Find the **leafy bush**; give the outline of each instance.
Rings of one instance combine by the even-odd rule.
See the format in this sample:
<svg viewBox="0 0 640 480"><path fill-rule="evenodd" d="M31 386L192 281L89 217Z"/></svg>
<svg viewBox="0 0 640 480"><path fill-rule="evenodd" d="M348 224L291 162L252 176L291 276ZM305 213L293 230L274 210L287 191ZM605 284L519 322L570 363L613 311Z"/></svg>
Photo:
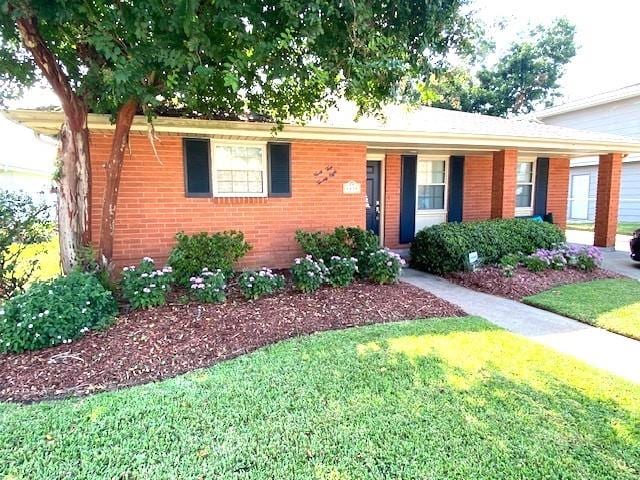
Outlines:
<svg viewBox="0 0 640 480"><path fill-rule="evenodd" d="M306 232L300 229L296 233L296 239L304 252L309 255L317 259L323 259L327 265L331 258L335 256L348 258L353 257L357 259L359 264L359 274L365 277L369 254L379 249L379 238L372 232L356 227L337 227L332 233L314 232Z"/></svg>
<svg viewBox="0 0 640 480"><path fill-rule="evenodd" d="M138 267L132 266L123 268L121 285L123 295L129 302L134 309L145 309L154 307L164 305L166 301L166 296L169 291L173 281L173 273L172 268L168 266L157 270L153 259L146 257L140 263Z"/></svg>
<svg viewBox="0 0 640 480"><path fill-rule="evenodd" d="M513 277L515 271L521 260L521 255L517 254L509 254L503 257L502 257L499 263L500 269L501 267L502 272L505 277Z"/></svg>
<svg viewBox="0 0 640 480"><path fill-rule="evenodd" d="M331 285L335 287L343 287L352 283L355 275L358 271L358 260L354 257L346 257L334 256L329 259L328 268L329 273L328 280Z"/></svg>
<svg viewBox="0 0 640 480"><path fill-rule="evenodd" d="M522 263L527 269L532 272L540 272L546 270L550 267L549 263L544 259L540 257L534 255L530 255L522 258Z"/></svg>
<svg viewBox="0 0 640 480"><path fill-rule="evenodd" d="M369 256L368 278L378 284L395 283L399 280L402 267L406 262L397 254L387 249L380 249L375 252L371 252Z"/></svg>
<svg viewBox="0 0 640 480"><path fill-rule="evenodd" d="M563 252L569 266L587 271L591 271L602 266L603 258L602 252L596 246L566 246Z"/></svg>
<svg viewBox="0 0 640 480"><path fill-rule="evenodd" d="M328 270L324 263L324 259L314 260L310 254L303 258L296 258L291 270L294 286L299 290L305 293L313 292L319 289L327 280L328 274Z"/></svg>
<svg viewBox="0 0 640 480"><path fill-rule="evenodd" d="M189 279L191 284L190 287L195 297L202 302L207 303L224 303L226 299L226 295L225 291L226 287L226 280L224 275L220 269L211 272L206 266L202 270L199 276L192 277Z"/></svg>
<svg viewBox="0 0 640 480"><path fill-rule="evenodd" d="M241 274L238 280L239 287L242 293L245 298L254 300L274 293L279 290L283 289L285 284L284 275L274 274L271 269L264 267L258 271L246 271Z"/></svg>
<svg viewBox="0 0 640 480"><path fill-rule="evenodd" d="M443 274L463 270L467 256L471 252L476 251L483 262L496 265L505 255L520 253L528 255L540 248L551 248L564 242L564 234L556 225L525 219L495 219L485 221L462 223L446 223L432 226L419 231L411 247L412 264L415 268L439 274Z"/></svg>
<svg viewBox="0 0 640 480"><path fill-rule="evenodd" d="M189 286L189 279L199 274L205 268L220 269L227 279L233 275L233 267L236 261L245 255L252 248L245 240L242 232L232 231L227 231L210 234L203 232L190 236L181 232L176 235L177 243L169 255L168 264L172 266L175 274L176 283L185 286Z"/></svg>
<svg viewBox="0 0 640 480"><path fill-rule="evenodd" d="M77 271L48 281L35 283L24 293L13 297L0 306L0 352L19 352L38 349L72 341L90 330L104 328L111 324L117 311L116 303L111 293L102 286L94 276Z"/></svg>
<svg viewBox="0 0 640 480"><path fill-rule="evenodd" d="M28 245L46 242L50 238L53 228L50 216L50 208L45 202L36 202L28 195L22 192L10 192L6 190L0 189L0 299L8 299L13 295L24 291L25 287L32 278L38 267L38 259L34 256L28 259L25 251Z"/></svg>

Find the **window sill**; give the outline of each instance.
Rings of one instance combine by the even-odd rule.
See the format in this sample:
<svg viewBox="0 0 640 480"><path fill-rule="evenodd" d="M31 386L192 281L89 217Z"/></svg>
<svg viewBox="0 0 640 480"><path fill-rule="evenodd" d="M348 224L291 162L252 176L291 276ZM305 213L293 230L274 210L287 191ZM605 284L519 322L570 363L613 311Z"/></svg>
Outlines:
<svg viewBox="0 0 640 480"><path fill-rule="evenodd" d="M448 214L446 209L438 209L420 210L416 209L416 215L421 216L439 216L444 214L444 215Z"/></svg>
<svg viewBox="0 0 640 480"><path fill-rule="evenodd" d="M533 214L533 207L528 207L530 208L516 208L515 211L515 215L516 217L527 216L532 216Z"/></svg>

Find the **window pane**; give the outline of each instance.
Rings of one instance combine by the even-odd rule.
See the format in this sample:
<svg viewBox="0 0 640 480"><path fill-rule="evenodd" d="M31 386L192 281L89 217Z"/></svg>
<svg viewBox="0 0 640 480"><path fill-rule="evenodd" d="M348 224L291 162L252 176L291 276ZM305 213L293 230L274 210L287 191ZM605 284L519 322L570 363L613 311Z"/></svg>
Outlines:
<svg viewBox="0 0 640 480"><path fill-rule="evenodd" d="M246 182L247 178L248 172L244 171L234 171L232 172L233 176L233 181L235 182L242 181Z"/></svg>
<svg viewBox="0 0 640 480"><path fill-rule="evenodd" d="M531 183L533 176L533 162L519 162L517 165L517 183Z"/></svg>
<svg viewBox="0 0 640 480"><path fill-rule="evenodd" d="M232 174L233 172L229 170L218 170L217 173L217 177L219 182L228 182L232 180Z"/></svg>
<svg viewBox="0 0 640 480"><path fill-rule="evenodd" d="M532 185L519 185L516 190L516 208L530 208L532 205Z"/></svg>
<svg viewBox="0 0 640 480"><path fill-rule="evenodd" d="M420 160L418 164L418 183L424 185L436 183L445 183L445 161Z"/></svg>
<svg viewBox="0 0 640 480"><path fill-rule="evenodd" d="M444 185L434 185L422 186L422 185L418 187L418 210L440 209L444 209Z"/></svg>
<svg viewBox="0 0 640 480"><path fill-rule="evenodd" d="M246 146L221 145L215 147L215 165L217 170L218 192L223 193L263 193L263 151L262 147Z"/></svg>
<svg viewBox="0 0 640 480"><path fill-rule="evenodd" d="M221 193L231 193L233 192L232 183L233 182L218 182L218 192Z"/></svg>

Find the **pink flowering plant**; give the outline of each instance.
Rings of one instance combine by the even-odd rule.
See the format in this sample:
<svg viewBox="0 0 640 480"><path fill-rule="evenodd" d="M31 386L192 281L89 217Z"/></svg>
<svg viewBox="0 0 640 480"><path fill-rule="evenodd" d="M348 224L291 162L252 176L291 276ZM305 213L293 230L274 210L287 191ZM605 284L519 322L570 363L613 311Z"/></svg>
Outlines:
<svg viewBox="0 0 640 480"><path fill-rule="evenodd" d="M358 260L354 257L343 257L335 255L330 258L328 265L329 274L328 277L328 282L335 287L343 287L352 283L358 271Z"/></svg>
<svg viewBox="0 0 640 480"><path fill-rule="evenodd" d="M401 273L402 268L406 262L397 254L385 248L370 253L369 257L367 274L369 279L376 283L380 284L397 283Z"/></svg>
<svg viewBox="0 0 640 480"><path fill-rule="evenodd" d="M153 258L144 257L138 266L131 265L123 268L122 275L121 286L123 295L134 309L146 309L163 305L166 303L166 297L173 283L173 272L171 267L167 266L161 269L157 269Z"/></svg>
<svg viewBox="0 0 640 480"><path fill-rule="evenodd" d="M294 286L303 293L310 293L319 289L322 285L328 281L329 272L322 258L316 261L310 254L304 257L295 259L291 270Z"/></svg>
<svg viewBox="0 0 640 480"><path fill-rule="evenodd" d="M246 299L255 300L265 296L270 295L284 288L285 282L284 276L279 274L274 274L272 270L264 266L260 271L246 271L241 274L238 279L238 285L243 295Z"/></svg>
<svg viewBox="0 0 640 480"><path fill-rule="evenodd" d="M224 273L219 269L211 271L205 266L199 275L190 277L190 289L194 296L200 301L206 303L224 303L226 299L226 279Z"/></svg>
<svg viewBox="0 0 640 480"><path fill-rule="evenodd" d="M106 290L94 275L74 271L69 274L51 280L33 283L24 293L16 295L0 305L0 352L19 352L44 348L60 344L67 344L91 330L105 328L113 323L117 310L117 305L110 291Z"/></svg>
<svg viewBox="0 0 640 480"><path fill-rule="evenodd" d="M588 271L592 271L602 266L603 258L601 250L594 246L565 246L563 249L563 254L565 257L569 266L582 270Z"/></svg>
<svg viewBox="0 0 640 480"><path fill-rule="evenodd" d="M596 247L567 245L563 245L554 249L539 249L531 255L522 258L522 264L529 270L533 272L540 272L548 269L563 270L568 267L587 271L591 271L602 266L603 258L601 251Z"/></svg>

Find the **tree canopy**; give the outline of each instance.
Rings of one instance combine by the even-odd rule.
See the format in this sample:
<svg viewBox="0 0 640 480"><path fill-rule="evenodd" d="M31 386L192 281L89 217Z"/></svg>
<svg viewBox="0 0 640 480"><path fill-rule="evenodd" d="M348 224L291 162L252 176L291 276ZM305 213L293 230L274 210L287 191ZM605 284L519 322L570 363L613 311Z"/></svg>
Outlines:
<svg viewBox="0 0 640 480"><path fill-rule="evenodd" d="M492 65L486 65L486 54L492 52L490 48L477 58L477 62L484 62L481 66L474 64L453 69L440 76L434 75L422 86L423 100L433 106L497 116L504 116L528 113L538 106L551 106L556 98L560 96L558 82L564 73L566 66L576 54L574 41L575 27L564 18L560 18L548 26L538 26L532 29L524 39L513 42L507 52Z"/></svg>

